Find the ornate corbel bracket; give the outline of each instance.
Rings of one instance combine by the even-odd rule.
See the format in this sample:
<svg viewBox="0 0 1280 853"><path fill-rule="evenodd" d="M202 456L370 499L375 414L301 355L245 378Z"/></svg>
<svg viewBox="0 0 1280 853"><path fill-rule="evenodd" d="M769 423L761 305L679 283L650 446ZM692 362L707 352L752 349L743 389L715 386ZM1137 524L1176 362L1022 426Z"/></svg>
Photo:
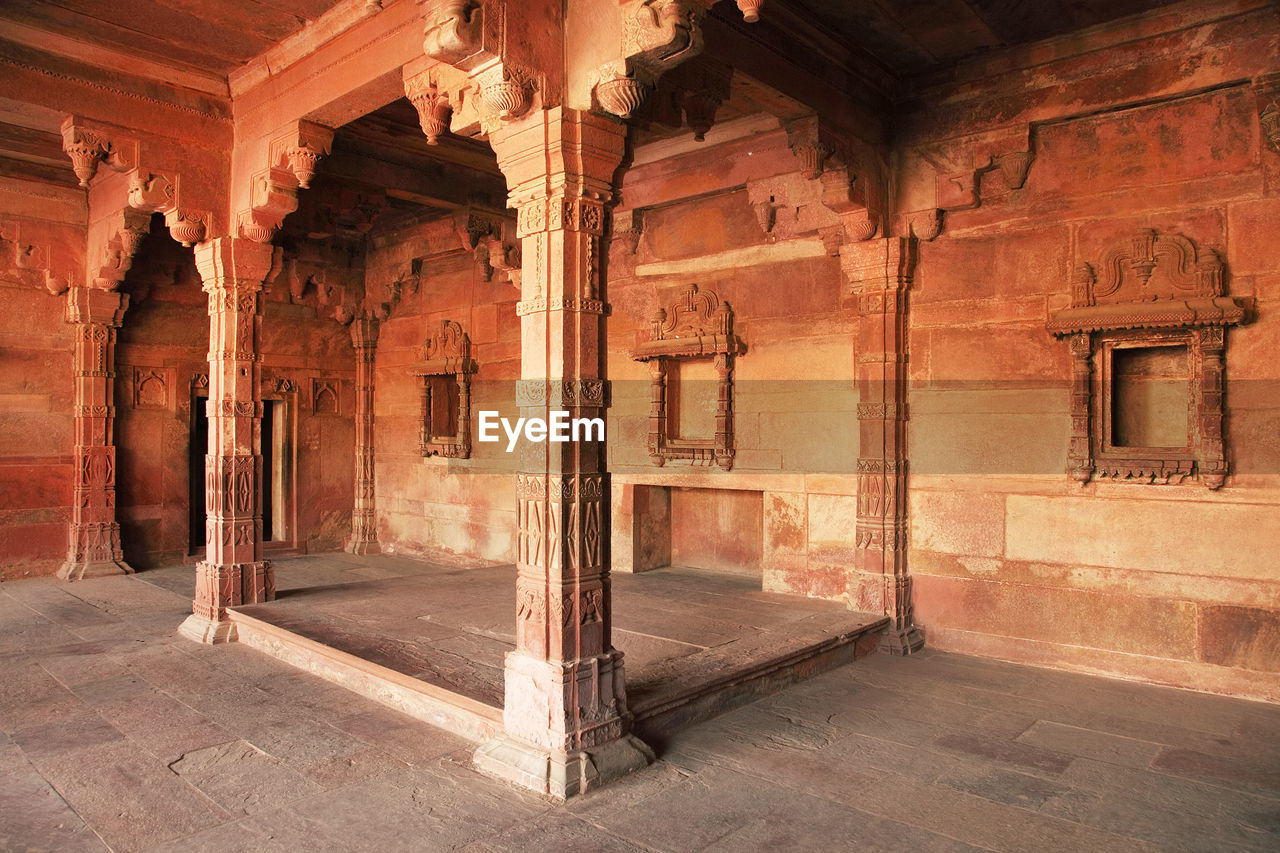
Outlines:
<svg viewBox="0 0 1280 853"><path fill-rule="evenodd" d="M880 228L881 213L876 209L865 180L860 180L848 166L838 168L826 168L820 175L822 186L822 204L839 217L842 233L836 247L841 242L860 242L871 239ZM835 236L829 233L823 238L830 254Z"/></svg>
<svg viewBox="0 0 1280 853"><path fill-rule="evenodd" d="M242 237L261 243L270 243L287 215L295 211L298 205L297 190L308 187L320 159L330 153L333 134L332 129L307 121L297 121L286 130L273 137L268 146L268 167L255 172L251 179L249 209L239 212L237 226Z"/></svg>
<svg viewBox="0 0 1280 853"><path fill-rule="evenodd" d="M818 179L823 173L828 160L837 150L832 140L828 139L822 130L817 116L809 116L789 122L786 126L789 147L800 163L802 176L810 180Z"/></svg>
<svg viewBox="0 0 1280 853"><path fill-rule="evenodd" d="M81 187L88 188L100 164L105 163L116 171L127 171L136 167L138 158L138 140L125 137L73 115L65 119L61 127L64 151L71 159L73 168Z"/></svg>
<svg viewBox="0 0 1280 853"><path fill-rule="evenodd" d="M111 235L101 249L102 255L92 282L94 287L104 290L116 290L127 273L142 241L149 234L150 213L129 208L125 208L115 214L109 228Z"/></svg>
<svg viewBox="0 0 1280 853"><path fill-rule="evenodd" d="M654 88L658 77L675 66L699 54L703 46L700 23L706 4L692 0L631 0L620 5L619 12L622 19L622 40L619 60L604 65L596 72L593 93L596 104L601 110L625 120L637 112ZM690 103L695 117L708 111L714 116L714 107L695 100Z"/></svg>
<svg viewBox="0 0 1280 853"><path fill-rule="evenodd" d="M437 145L439 137L448 133L453 109L448 92L440 89L436 81L428 74L420 74L405 80L406 95L414 106L419 116L420 124L428 145Z"/></svg>
<svg viewBox="0 0 1280 853"><path fill-rule="evenodd" d="M907 155L928 167L909 171L932 177L931 185L904 188L901 194L907 200L911 212L898 215L902 232L926 240L934 239L941 230L943 213L974 209L981 206L984 175L998 170L1008 190L1018 190L1024 187L1034 158L1029 126L1004 129L989 133L947 140L911 150Z"/></svg>
<svg viewBox="0 0 1280 853"><path fill-rule="evenodd" d="M0 270L7 268L15 270L25 278L34 278L33 284L42 284L51 295L60 295L67 291L76 273L67 267L62 252L43 239L47 236L41 232L41 242L32 242L19 220L0 220Z"/></svg>
<svg viewBox="0 0 1280 853"><path fill-rule="evenodd" d="M148 213L161 212L165 214L165 221L172 237L184 246L189 247L203 240L208 231L207 224L211 219L210 212L179 208L178 184L180 177L175 175L171 178L166 175L138 169L130 177L128 199L129 207L136 211Z"/></svg>
<svg viewBox="0 0 1280 853"><path fill-rule="evenodd" d="M761 8L765 5L765 0L736 0L736 4L743 16L744 21L748 23L754 23L759 21Z"/></svg>
<svg viewBox="0 0 1280 853"><path fill-rule="evenodd" d="M292 173L300 188L307 189L320 159L331 152L333 129L312 122L302 120L272 140L269 149L269 160L274 168L286 168Z"/></svg>
<svg viewBox="0 0 1280 853"><path fill-rule="evenodd" d="M492 37L495 33L494 23L501 27L501 4L485 4L477 0L428 0L423 6L424 35L423 50L427 56L464 71L469 71L498 57L498 46ZM499 20L493 21L496 12Z"/></svg>
<svg viewBox="0 0 1280 853"><path fill-rule="evenodd" d="M491 281L495 272L499 272L505 280L511 281L511 273L520 267L520 247L515 235L515 222L509 218L495 213L467 208L454 212L454 225L462 250L472 252L484 281Z"/></svg>

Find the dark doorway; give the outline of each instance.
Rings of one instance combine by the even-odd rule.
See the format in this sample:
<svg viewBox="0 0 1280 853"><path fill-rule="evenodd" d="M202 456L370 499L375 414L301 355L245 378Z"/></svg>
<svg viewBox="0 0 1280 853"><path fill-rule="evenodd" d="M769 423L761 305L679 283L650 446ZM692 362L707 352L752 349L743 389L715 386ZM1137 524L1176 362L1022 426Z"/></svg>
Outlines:
<svg viewBox="0 0 1280 853"><path fill-rule="evenodd" d="M274 504L276 458L275 423L279 401L267 400L263 404L263 413L260 432L260 449L262 468L262 481L260 489L262 504L262 528L264 541L270 541L276 538L274 534L275 527L273 518Z"/></svg>
<svg viewBox="0 0 1280 853"><path fill-rule="evenodd" d="M206 502L206 482L205 471L209 432L207 409L207 396L194 396L192 403L191 429L189 441L189 553L194 555L204 551L206 544L205 514Z"/></svg>

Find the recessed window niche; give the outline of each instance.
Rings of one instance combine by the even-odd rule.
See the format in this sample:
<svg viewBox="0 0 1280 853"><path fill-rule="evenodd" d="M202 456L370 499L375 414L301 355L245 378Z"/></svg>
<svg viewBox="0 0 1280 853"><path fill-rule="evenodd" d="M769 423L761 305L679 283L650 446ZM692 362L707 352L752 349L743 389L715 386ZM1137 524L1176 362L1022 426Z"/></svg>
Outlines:
<svg viewBox="0 0 1280 853"><path fill-rule="evenodd" d="M1072 358L1071 433L1067 472L1081 484L1092 479L1169 484L1197 478L1212 490L1223 486L1228 468L1224 421L1225 327L1246 322L1246 303L1226 295L1223 264L1214 251L1199 252L1188 238L1144 229L1110 247L1095 267L1085 262L1077 268L1069 307L1050 312L1047 328L1055 337L1068 339Z"/></svg>
<svg viewBox="0 0 1280 853"><path fill-rule="evenodd" d="M670 461L731 469L735 452L733 425L733 373L735 357L746 352L746 346L733 331L733 315L729 305L720 301L715 293L692 284L669 307L656 311L648 334L639 341L632 354L634 360L649 363L652 381L648 444L651 460L660 467Z"/></svg>
<svg viewBox="0 0 1280 853"><path fill-rule="evenodd" d="M1110 431L1106 443L1111 447L1188 448L1191 437L1188 414L1191 404L1190 369L1188 345L1175 343L1167 346L1109 346L1107 352L1111 365L1105 374L1111 376L1111 392L1103 397L1110 406L1110 413L1104 417Z"/></svg>
<svg viewBox="0 0 1280 853"><path fill-rule="evenodd" d="M420 451L424 457L469 458L471 447L470 424L470 379L477 367L471 358L469 338L457 322L444 320L438 335L428 339L414 351L418 359L411 372L421 379L421 418Z"/></svg>

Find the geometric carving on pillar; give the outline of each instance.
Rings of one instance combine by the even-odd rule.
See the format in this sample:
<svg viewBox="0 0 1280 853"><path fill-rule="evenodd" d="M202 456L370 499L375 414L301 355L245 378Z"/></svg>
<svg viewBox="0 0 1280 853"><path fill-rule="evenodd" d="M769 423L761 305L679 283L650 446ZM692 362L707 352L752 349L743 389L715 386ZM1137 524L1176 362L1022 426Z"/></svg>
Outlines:
<svg viewBox="0 0 1280 853"><path fill-rule="evenodd" d="M258 346L263 283L275 270L273 247L241 238L220 238L202 243L196 248L196 264L207 294L210 323L208 414L209 418L209 449L206 458L206 558L196 565L196 589L192 615L182 624L182 634L210 644L234 639L234 628L226 618L228 607L274 599L274 578L270 563L262 559L262 466L258 438L262 409Z"/></svg>
<svg viewBox="0 0 1280 853"><path fill-rule="evenodd" d="M123 558L115 501L116 457L113 435L114 413L115 341L128 301L128 294L74 286L67 293L66 321L75 325L74 373L75 477L67 559L59 570L59 577L68 580L133 572Z"/></svg>
<svg viewBox="0 0 1280 853"><path fill-rule="evenodd" d="M914 266L915 245L912 239L895 237L843 245L840 265L858 301L858 349L855 369L859 398L857 413L859 425L855 568L848 593L853 609L884 613L892 619L881 640L881 650L906 655L923 647L923 638L914 624L906 536L906 301Z"/></svg>
<svg viewBox="0 0 1280 853"><path fill-rule="evenodd" d="M630 734L622 654L612 647L609 572L609 484L603 440L525 445L516 485L517 511L516 649L505 658L504 735L481 746L474 760L480 770L555 797L569 797L651 762L652 752ZM569 410L571 417L603 417L607 398L604 390L605 290L600 242L607 226L605 208L613 199L612 177L623 156L625 127L613 119L556 107L499 126L489 135L515 206L524 264L517 314L521 321L522 358L517 400L522 416L548 418L550 410Z"/></svg>

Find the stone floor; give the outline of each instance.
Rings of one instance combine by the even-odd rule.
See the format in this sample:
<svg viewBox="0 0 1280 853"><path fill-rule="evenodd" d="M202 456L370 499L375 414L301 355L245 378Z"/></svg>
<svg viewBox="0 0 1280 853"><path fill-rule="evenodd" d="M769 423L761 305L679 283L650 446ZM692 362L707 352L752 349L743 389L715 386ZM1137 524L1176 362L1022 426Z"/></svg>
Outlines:
<svg viewBox="0 0 1280 853"><path fill-rule="evenodd" d="M62 585L44 580L0 583L0 850L438 850L814 850L1274 850L1280 847L1280 707L925 651L908 659L871 656L679 733L648 770L566 804L550 803L479 776L468 767L472 745L448 733L414 721L242 646L200 647L175 635L188 604L182 595L145 580L147 574Z"/></svg>

